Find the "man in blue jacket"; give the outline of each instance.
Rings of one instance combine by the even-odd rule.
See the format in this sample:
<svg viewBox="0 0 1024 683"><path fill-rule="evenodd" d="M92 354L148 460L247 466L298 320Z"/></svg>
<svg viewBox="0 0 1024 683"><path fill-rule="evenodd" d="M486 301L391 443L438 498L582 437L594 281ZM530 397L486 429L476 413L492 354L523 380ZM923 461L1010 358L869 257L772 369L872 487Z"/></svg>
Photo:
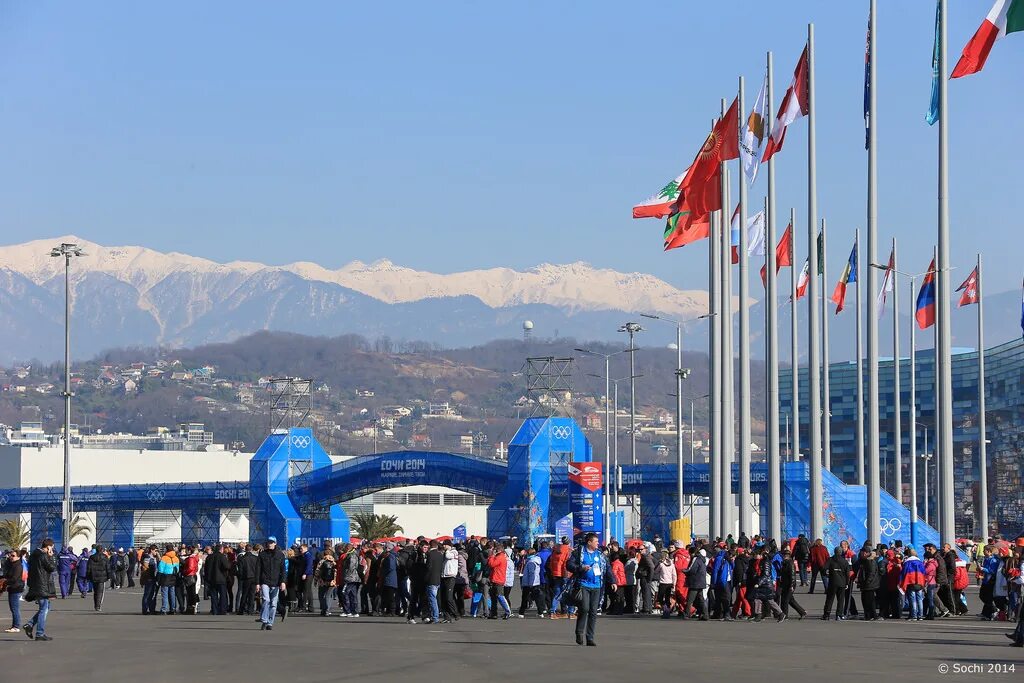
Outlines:
<svg viewBox="0 0 1024 683"><path fill-rule="evenodd" d="M597 533L589 532L584 539L584 544L569 557L566 567L573 575L573 582L579 584L582 589L582 598L578 607L576 628L575 632L577 645L583 645L585 633L587 646L597 646L595 638L597 615L599 609L603 586L614 592L617 588L609 563L599 547L599 539Z"/></svg>
<svg viewBox="0 0 1024 683"><path fill-rule="evenodd" d="M78 558L73 549L69 547L65 546L60 553L57 561L60 593L62 599L66 599L73 591L72 586L72 578Z"/></svg>
<svg viewBox="0 0 1024 683"><path fill-rule="evenodd" d="M301 553L301 559L297 557L297 560L303 562L302 583L298 597L297 612L313 612L313 587L315 556L315 552L305 544L300 545Z"/></svg>
<svg viewBox="0 0 1024 683"><path fill-rule="evenodd" d="M380 575L382 599L381 604L382 613L386 616L398 616L401 610L401 606L398 594L399 578L399 558L394 543L389 543L380 561Z"/></svg>

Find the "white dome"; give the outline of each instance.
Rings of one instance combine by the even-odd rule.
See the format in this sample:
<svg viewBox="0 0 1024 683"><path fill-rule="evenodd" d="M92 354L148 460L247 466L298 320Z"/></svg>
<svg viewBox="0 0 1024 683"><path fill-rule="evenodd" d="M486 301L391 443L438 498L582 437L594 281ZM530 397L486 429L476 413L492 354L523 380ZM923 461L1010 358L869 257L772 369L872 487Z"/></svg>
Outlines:
<svg viewBox="0 0 1024 683"><path fill-rule="evenodd" d="M534 328L534 324L531 320L527 320L523 322L522 326L524 330L530 330Z"/></svg>

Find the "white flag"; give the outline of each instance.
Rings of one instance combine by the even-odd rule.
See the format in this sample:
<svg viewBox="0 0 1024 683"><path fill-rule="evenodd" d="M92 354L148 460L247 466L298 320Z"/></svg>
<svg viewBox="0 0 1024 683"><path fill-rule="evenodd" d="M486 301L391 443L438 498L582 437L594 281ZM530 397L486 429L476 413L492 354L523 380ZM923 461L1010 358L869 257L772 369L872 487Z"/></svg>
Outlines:
<svg viewBox="0 0 1024 683"><path fill-rule="evenodd" d="M747 230L748 234L748 256L765 256L765 215L763 210L753 216L748 218Z"/></svg>
<svg viewBox="0 0 1024 683"><path fill-rule="evenodd" d="M766 133L765 129L768 111L768 104L766 96L767 78L766 78L759 92L753 108L748 118L739 149L745 174L750 185L755 182L761 159L761 150Z"/></svg>
<svg viewBox="0 0 1024 683"><path fill-rule="evenodd" d="M894 254L891 252L888 265L885 271L882 285L878 295L876 303L877 311L877 315L880 320L884 317L885 307L888 292L892 292L894 288L893 284L894 258Z"/></svg>

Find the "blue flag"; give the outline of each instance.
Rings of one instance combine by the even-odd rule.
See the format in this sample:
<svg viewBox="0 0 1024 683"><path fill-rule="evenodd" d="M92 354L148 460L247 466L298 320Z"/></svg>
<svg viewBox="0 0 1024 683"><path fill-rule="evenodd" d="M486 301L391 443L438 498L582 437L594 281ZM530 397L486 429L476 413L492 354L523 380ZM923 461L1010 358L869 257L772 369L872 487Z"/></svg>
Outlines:
<svg viewBox="0 0 1024 683"><path fill-rule="evenodd" d="M942 17L941 16L941 3L936 2L935 34L933 46L932 71L931 98L929 110L926 116L926 120L929 125L933 125L940 119L939 102L940 77L939 68L940 34Z"/></svg>
<svg viewBox="0 0 1024 683"><path fill-rule="evenodd" d="M467 539L467 528L465 524L462 524L455 528L454 528L452 536L453 536L453 540L457 543L465 542Z"/></svg>

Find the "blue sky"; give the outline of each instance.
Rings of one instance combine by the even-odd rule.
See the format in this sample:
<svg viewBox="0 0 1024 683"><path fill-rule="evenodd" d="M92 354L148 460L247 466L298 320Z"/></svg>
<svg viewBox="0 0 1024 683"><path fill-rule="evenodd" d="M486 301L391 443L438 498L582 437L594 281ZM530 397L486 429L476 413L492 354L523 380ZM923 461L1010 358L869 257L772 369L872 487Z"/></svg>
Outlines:
<svg viewBox="0 0 1024 683"><path fill-rule="evenodd" d="M732 2L315 3L81 3L19 2L0 5L0 242L11 243L71 232L105 244L138 244L222 260L249 259L275 263L312 259L334 268L353 259L388 259L411 267L441 271L583 260L602 267L654 273L681 287L703 286L707 252L699 245L664 255L659 221L632 221L629 207L663 185L690 162L723 98L733 98L738 74L746 76L748 107L761 84L765 50L775 51L777 106L804 42L808 20L816 22L818 103L819 209L830 225L830 280L846 260L855 226L864 226L866 161L861 114L866 2ZM1024 35L998 42L983 73L950 83L951 207L954 263L966 273L978 249L986 257L988 292L1017 288L1021 275L1020 113L1024 106ZM905 269L923 271L935 237L937 129L923 123L929 98L934 2L879 1L880 245L897 236ZM806 120L795 125L778 160L780 212L796 205L800 229L806 230ZM949 5L950 68L991 5L990 0L956 0ZM763 177L750 192L759 204L766 189Z"/></svg>

